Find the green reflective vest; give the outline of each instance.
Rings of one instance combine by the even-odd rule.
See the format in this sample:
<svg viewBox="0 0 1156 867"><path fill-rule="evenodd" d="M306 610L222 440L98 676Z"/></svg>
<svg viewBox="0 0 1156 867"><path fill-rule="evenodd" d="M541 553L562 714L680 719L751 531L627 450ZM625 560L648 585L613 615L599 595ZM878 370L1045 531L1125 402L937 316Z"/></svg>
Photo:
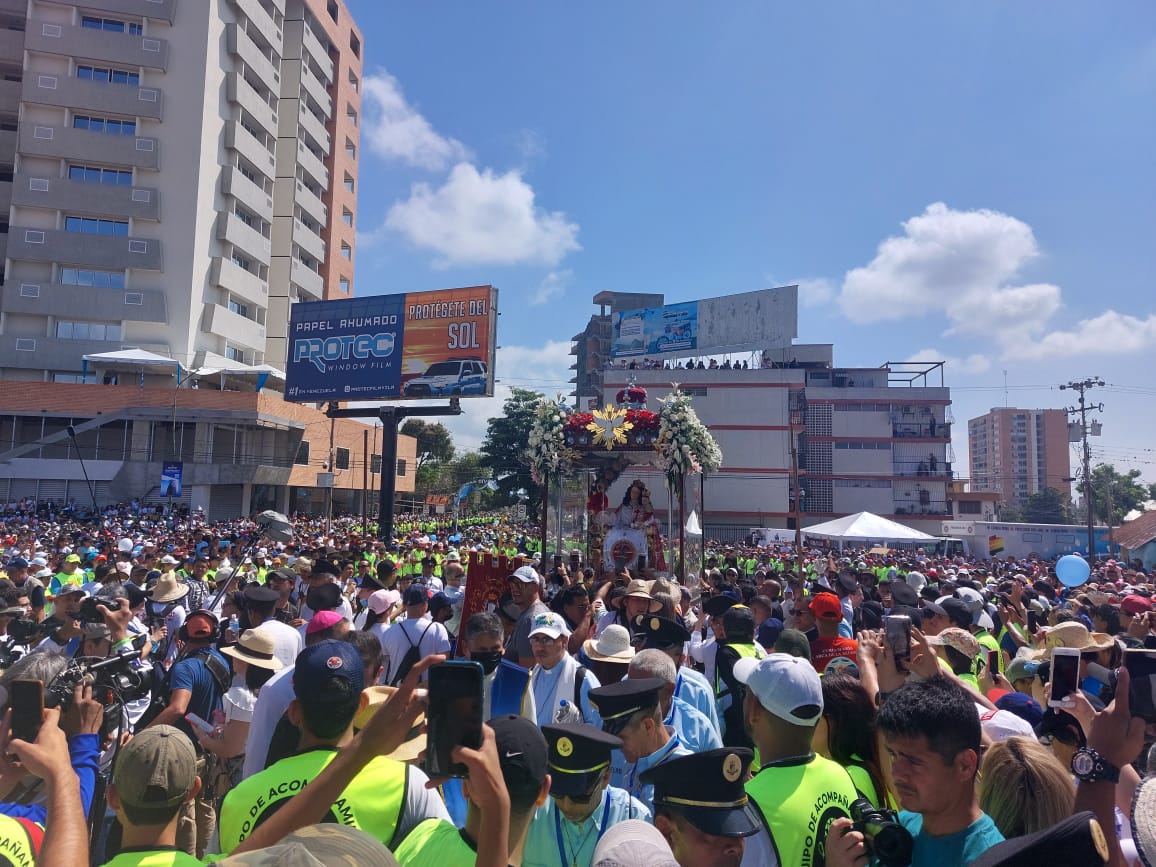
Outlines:
<svg viewBox="0 0 1156 867"><path fill-rule="evenodd" d="M0 860L15 867L34 867L36 858L41 846L44 830L40 825L29 820L13 818L5 815L0 815Z"/></svg>
<svg viewBox="0 0 1156 867"><path fill-rule="evenodd" d="M737 654L741 658L757 658L762 660L766 655L762 648L753 643L747 644L737 644L727 643L719 646L731 647ZM727 694L727 686L722 681L720 677L717 664L715 665L715 678L714 689L716 698L721 699Z"/></svg>
<svg viewBox="0 0 1156 867"><path fill-rule="evenodd" d="M745 785L748 795L760 814L778 857L776 863L801 867L824 863L825 839L831 823L837 818L848 817L850 805L858 796L851 778L842 766L821 756L813 755L806 759L793 759L783 763L769 762Z"/></svg>
<svg viewBox="0 0 1156 867"><path fill-rule="evenodd" d="M336 754L336 750L321 748L280 760L265 770L242 781L227 794L221 806L219 820L220 852L228 854L285 801L298 793L325 768ZM408 782L408 766L386 757L376 757L358 774L333 805L324 821L349 825L369 833L390 847L403 810Z"/></svg>
<svg viewBox="0 0 1156 867"><path fill-rule="evenodd" d="M147 851L122 853L105 863L102 867L200 867L204 862L182 851L177 851L173 849L157 849Z"/></svg>
<svg viewBox="0 0 1156 867"><path fill-rule="evenodd" d="M428 819L415 827L393 854L401 867L473 867L477 859L476 851L463 839L458 829L452 823L439 819Z"/></svg>

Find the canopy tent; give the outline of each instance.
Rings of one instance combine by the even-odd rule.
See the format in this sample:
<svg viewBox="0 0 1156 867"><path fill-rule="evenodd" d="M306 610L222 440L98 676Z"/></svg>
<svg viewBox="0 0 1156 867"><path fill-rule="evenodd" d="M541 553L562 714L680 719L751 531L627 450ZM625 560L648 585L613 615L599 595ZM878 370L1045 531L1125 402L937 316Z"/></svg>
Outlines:
<svg viewBox="0 0 1156 867"><path fill-rule="evenodd" d="M281 371L267 364L255 365L246 365L238 363L232 363L226 366L207 366L196 369L190 373L190 378L219 377L219 386L224 391L226 378L240 380L247 383L252 383L256 391L261 391L269 380L273 379L283 383L286 375Z"/></svg>
<svg viewBox="0 0 1156 867"><path fill-rule="evenodd" d="M907 542L934 541L938 538L869 512L864 511L802 529L802 534L809 536L844 541L890 541Z"/></svg>
<svg viewBox="0 0 1156 867"><path fill-rule="evenodd" d="M150 373L162 374L170 372L180 378L181 366L177 360L139 349L125 349L103 353L82 356L82 379L86 380L88 367L90 363L96 368L112 371L124 371L139 372L143 381L146 370Z"/></svg>

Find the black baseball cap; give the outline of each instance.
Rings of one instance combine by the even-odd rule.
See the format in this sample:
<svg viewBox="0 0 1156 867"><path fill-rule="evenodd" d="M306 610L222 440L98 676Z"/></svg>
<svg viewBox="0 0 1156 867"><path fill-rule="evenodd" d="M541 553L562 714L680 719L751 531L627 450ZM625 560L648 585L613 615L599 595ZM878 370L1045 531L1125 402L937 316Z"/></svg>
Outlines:
<svg viewBox="0 0 1156 867"><path fill-rule="evenodd" d="M545 737L539 727L520 715L506 715L493 718L487 723L495 733L496 747L500 758L503 777L511 797L539 792L549 772L548 758L549 748Z"/></svg>
<svg viewBox="0 0 1156 867"><path fill-rule="evenodd" d="M341 604L342 598L340 590L336 585L327 583L310 589L306 596L305 602L309 609L315 612L329 610L336 610Z"/></svg>

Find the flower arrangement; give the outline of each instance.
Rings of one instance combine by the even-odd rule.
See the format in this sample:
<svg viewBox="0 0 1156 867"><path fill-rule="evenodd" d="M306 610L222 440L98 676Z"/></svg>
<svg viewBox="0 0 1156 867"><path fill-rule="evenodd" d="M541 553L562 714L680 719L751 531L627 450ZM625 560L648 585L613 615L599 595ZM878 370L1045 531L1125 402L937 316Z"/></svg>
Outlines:
<svg viewBox="0 0 1156 867"><path fill-rule="evenodd" d="M527 456L530 466L532 479L538 484L544 484L547 476L559 473L574 457L573 451L567 446L564 425L568 410L560 401L552 403L543 398L535 408L535 414L528 438Z"/></svg>
<svg viewBox="0 0 1156 867"><path fill-rule="evenodd" d="M721 450L711 434L695 413L689 396L681 392L676 382L672 393L662 400L661 419L658 438L655 448L658 455L656 463L664 472L672 491L680 490L682 476L720 469L722 462Z"/></svg>
<svg viewBox="0 0 1156 867"><path fill-rule="evenodd" d="M528 440L527 456L535 482L542 485L548 475L556 475L580 457L575 448L605 447L607 451L623 446L634 448L653 446L656 453L654 462L665 474L673 490L679 490L683 475L718 470L723 462L718 444L692 408L690 396L680 391L676 382L672 393L662 401L658 413L641 408L610 407L596 412L572 412L559 400L552 402L544 398L537 405ZM628 465L630 459L624 456L620 460Z"/></svg>

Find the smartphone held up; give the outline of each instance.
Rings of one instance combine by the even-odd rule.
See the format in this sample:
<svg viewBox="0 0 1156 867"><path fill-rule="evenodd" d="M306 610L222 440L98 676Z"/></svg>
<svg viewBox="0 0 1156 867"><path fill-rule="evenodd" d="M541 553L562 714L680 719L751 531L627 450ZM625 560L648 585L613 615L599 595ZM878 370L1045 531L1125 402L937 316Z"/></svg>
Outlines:
<svg viewBox="0 0 1156 867"><path fill-rule="evenodd" d="M478 750L482 743L483 705L483 669L479 663L463 660L449 660L433 666L428 670L427 745L424 769L431 778L467 776L467 769L463 764L452 762L451 753L457 745Z"/></svg>

